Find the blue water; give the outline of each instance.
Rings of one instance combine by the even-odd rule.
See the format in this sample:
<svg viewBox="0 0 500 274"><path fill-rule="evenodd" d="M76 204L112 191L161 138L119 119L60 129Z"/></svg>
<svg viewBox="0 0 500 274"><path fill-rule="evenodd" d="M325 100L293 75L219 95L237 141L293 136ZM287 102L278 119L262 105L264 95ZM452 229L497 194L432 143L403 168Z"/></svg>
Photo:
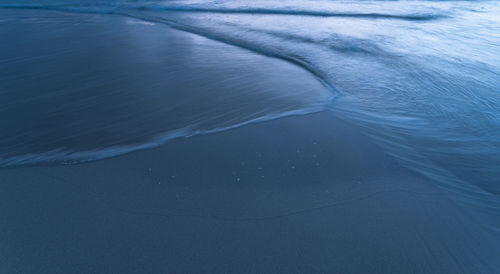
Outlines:
<svg viewBox="0 0 500 274"><path fill-rule="evenodd" d="M260 63L250 69L261 70L262 74L239 78L246 65L224 68L233 57L231 53L225 54L227 62L211 55L209 50L192 54L181 44L157 51L173 58L187 58L170 67L167 77L172 88L181 87L196 91L197 85L208 87L186 98L186 93L160 94L144 98L132 93L120 93L135 83L138 88L155 88L142 81L143 76L161 73L146 64L122 61L122 57L135 52L124 52L101 63L124 68L116 74L103 75L96 71L64 73L65 55L59 60L52 55L70 50L93 36L89 34L73 45L71 41L39 48L38 54L19 47L15 37L39 37L34 40L41 45L51 32L50 27L30 32L29 21L42 19L25 18L25 32L0 26L2 35L0 59L1 101L0 110L3 117L17 117L1 121L0 165L5 166L44 163L58 164L94 160L160 144L173 138L228 129L244 124L293 114L298 115L327 109L346 121L356 125L405 166L433 180L448 190L458 193L457 198L489 211L498 212L500 203L500 46L500 4L495 1L174 1L8 1L2 0L0 4L4 13L13 9L41 9L127 17L148 27L168 27L293 63L316 77L317 84L276 80L277 89L265 92L258 86L267 78L294 79L288 75L273 75L274 69L264 69ZM90 96L78 88L53 80L53 74L64 75L66 84L85 76L89 90L109 90L105 96L98 92ZM52 22L52 27L68 26L68 34L82 22ZM90 47L87 51L108 49L108 54L120 50L116 45L102 44L100 49ZM225 91L244 86L245 95L217 92L222 85ZM82 115L108 116L96 125L95 120L78 119ZM87 104L102 104L101 110L88 115ZM22 22L19 18L1 16L1 22ZM85 53L78 53L80 66L87 67ZM53 64L38 67L35 56ZM38 93L40 86L52 87L50 94ZM214 79L221 74L231 79L230 83ZM115 100L128 102L110 110L107 106L116 104ZM55 101L59 104L57 111L45 109ZM29 77L40 79L36 84L24 81ZM122 119L124 109L130 110L129 119ZM131 71L142 65L140 76ZM134 78L125 85L122 80L128 77ZM46 67L59 69L55 72L45 71ZM163 117L168 117L168 123L162 127ZM165 101L172 102L165 113ZM210 71L214 66L219 69L210 76ZM115 67L100 67L111 72ZM157 60L150 56L143 56L147 60ZM216 92L206 96L207 89ZM109 35L116 35L110 26ZM160 61L169 64L172 59Z"/></svg>

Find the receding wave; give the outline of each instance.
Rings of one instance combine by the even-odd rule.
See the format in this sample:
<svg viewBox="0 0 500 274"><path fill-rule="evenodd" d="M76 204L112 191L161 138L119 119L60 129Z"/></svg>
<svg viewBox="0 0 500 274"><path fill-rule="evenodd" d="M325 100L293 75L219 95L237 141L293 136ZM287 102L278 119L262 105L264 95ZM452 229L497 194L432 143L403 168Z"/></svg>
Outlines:
<svg viewBox="0 0 500 274"><path fill-rule="evenodd" d="M103 13L120 15L140 20L157 23L165 24L175 29L199 35L207 38L253 51L260 54L285 60L301 67L310 72L317 77L319 81L323 83L333 94L337 95L341 93L341 91L331 83L326 75L326 73L298 55L285 54L274 48L264 46L257 43L253 43L245 39L240 39L236 37L219 33L183 23L167 18L155 16L136 14L120 10L95 10L56 6L28 5L5 5L0 8L31 9L43 9L73 12L94 13Z"/></svg>
<svg viewBox="0 0 500 274"><path fill-rule="evenodd" d="M69 4L49 5L32 5L10 4L0 5L0 8L35 9L51 9L73 11L79 11L83 12L88 11L108 13L112 11L106 9L112 8L133 9L137 10L156 11L184 12L199 13L241 14L256 15L279 15L302 16L325 17L365 18L368 19L391 19L417 21L427 21L445 18L449 17L441 14L398 14L370 12L363 13L355 12L345 12L325 11L307 10L285 9L249 8L214 8L186 6L146 6L110 5L73 5Z"/></svg>
<svg viewBox="0 0 500 274"><path fill-rule="evenodd" d="M446 16L437 14L401 14L379 13L370 13L342 12L325 11L305 10L283 9L250 8L210 8L186 6L172 6L154 7L142 6L137 9L150 10L159 10L183 12L215 13L232 14L240 14L273 15L309 16L322 17L341 17L356 18L379 19L390 19L411 20L420 21L433 20L447 17Z"/></svg>
<svg viewBox="0 0 500 274"><path fill-rule="evenodd" d="M84 151L71 151L63 148L55 149L41 153L20 155L7 158L0 158L0 167L7 168L12 167L27 166L45 164L49 165L58 164L72 164L81 163L109 158L121 155L135 151L153 148L175 139L186 138L214 133L221 132L237 128L253 123L267 121L290 116L305 115L323 111L325 107L313 107L304 109L289 111L281 113L265 115L239 123L234 125L210 129L202 129L198 128L194 125L187 126L179 129L166 132L152 139L148 142L132 145L117 146L99 149Z"/></svg>
<svg viewBox="0 0 500 274"><path fill-rule="evenodd" d="M284 60L297 65L310 72L326 89L326 93L330 95L322 105L302 107L297 110L277 112L273 114L256 114L257 118L252 118L242 121L238 121L233 125L217 127L209 129L200 128L196 125L183 127L176 130L170 130L149 141L131 145L115 146L100 148L95 150L75 151L62 148L39 153L38 152L0 158L0 167L8 167L39 164L64 164L84 162L112 157L134 151L154 147L173 139L217 132L235 128L250 123L269 120L292 115L302 115L320 111L333 102L340 93L340 90L331 85L326 74L321 70L313 66L310 62L299 55L291 55L268 46L249 42L245 39L239 39L226 34L205 29L178 22L167 18L135 14L117 10L105 12L105 13L120 15L140 20L157 23L165 24L173 28L205 37L228 44L237 46L260 54L269 56ZM21 9L43 9L75 12L95 13L94 11L86 9L75 10L67 7L53 6L22 6ZM11 8L20 8L17 6L8 6Z"/></svg>
<svg viewBox="0 0 500 274"><path fill-rule="evenodd" d="M496 180L498 176L498 96L497 51L491 49L499 43L490 18L473 16L492 28L488 35L469 37L457 35L456 28L461 27L467 33L474 33L478 25L455 18L442 25L453 26L453 32L435 24L395 24L389 20L377 22L378 26L372 29L370 20L355 19L393 19L415 21L425 21L448 17L440 14L424 13L412 14L411 7L406 10L407 14L370 12L335 12L288 9L222 8L183 6L125 6L102 8L95 6L32 6L12 5L2 7L36 9L45 9L116 14L146 21L164 24L174 28L294 63L311 72L335 94L344 94L346 98L359 100L353 105L336 105L335 113L352 123L358 124L390 154L412 170L442 184L447 189L458 193L468 201L475 202L497 211L500 207L497 203L492 203L500 192ZM0 160L0 165L9 166L40 163L85 161L110 157L132 151L156 146L169 140L233 128L257 120L252 120L234 126L202 131L187 127L169 132L145 144L83 152L72 152L57 150L35 155L27 155ZM189 16L189 12L196 13L266 15L292 15L288 17L280 17L282 26L255 24L247 17L231 26L224 26L224 21L215 16L206 22L204 16ZM324 28L314 29L317 19L305 16L350 18L336 25L325 24ZM298 24L292 29L289 19L303 21L313 29L312 35ZM354 25L347 33L356 37L344 37L339 29L350 23ZM286 114L258 119L271 119L293 114ZM399 117L412 117L416 119L403 120ZM474 52L465 57L462 52ZM367 54L378 58L365 58ZM451 43L443 47L443 41Z"/></svg>
<svg viewBox="0 0 500 274"><path fill-rule="evenodd" d="M273 31L261 29L257 29L245 28L244 30L272 36L283 39L301 43L305 43L323 46L324 47L337 52L349 54L360 54L377 56L390 55L388 53L373 43L367 40L339 35L333 35L328 39L315 39L311 37L304 36L277 31Z"/></svg>

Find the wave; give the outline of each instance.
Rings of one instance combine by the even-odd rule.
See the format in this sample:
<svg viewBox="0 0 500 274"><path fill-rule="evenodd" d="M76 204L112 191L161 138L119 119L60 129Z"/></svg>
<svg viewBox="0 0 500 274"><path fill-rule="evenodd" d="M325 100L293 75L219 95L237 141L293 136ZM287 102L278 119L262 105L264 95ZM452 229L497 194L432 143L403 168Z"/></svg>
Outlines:
<svg viewBox="0 0 500 274"><path fill-rule="evenodd" d="M82 13L119 15L147 22L164 24L172 28L198 35L227 44L236 46L266 56L280 59L296 65L311 73L332 95L326 104L306 108L263 116L245 121L234 125L211 129L197 129L195 125L187 126L179 129L166 132L148 142L127 146L118 146L86 151L69 151L62 148L49 151L43 153L27 154L0 159L0 167L12 167L42 164L72 164L86 162L118 156L131 152L159 146L171 140L180 138L213 133L237 128L252 123L266 121L289 116L309 114L322 111L334 102L337 97L342 93L340 89L331 84L326 73L301 56L288 54L271 47L250 42L244 39L239 39L226 34L209 30L178 22L168 18L135 14L121 10L111 10L78 8L63 6L29 5L5 5L0 8L47 10Z"/></svg>
<svg viewBox="0 0 500 274"><path fill-rule="evenodd" d="M178 22L174 20L165 18L164 17L140 15L120 10L99 10L83 9L58 6L30 5L0 5L0 8L29 9L37 9L63 11L72 12L110 14L119 15L153 23L158 23L167 25L175 29L202 36L206 38L242 48L255 52L259 54L284 60L303 68L311 73L335 96L342 93L340 89L334 86L328 78L326 73L309 62L299 55L286 54L274 48L264 46L257 43L252 43L245 39L239 39L230 35L226 35L190 25Z"/></svg>
<svg viewBox="0 0 500 274"><path fill-rule="evenodd" d="M335 34L332 34L330 38L326 39L315 39L315 38L277 31L265 30L266 29L245 28L244 30L248 32L254 32L271 36L282 39L301 43L305 43L322 46L331 50L348 54L359 54L377 56L390 56L390 54L368 40Z"/></svg>
<svg viewBox="0 0 500 274"><path fill-rule="evenodd" d="M274 47L266 46L256 42L253 43L247 39L242 39L219 32L212 31L202 28L182 23L169 19L161 17L140 15L117 11L109 13L119 15L141 20L156 23L160 23L165 24L175 29L202 36L206 38L242 48L252 51L259 54L280 59L296 65L310 72L314 76L331 92L334 97L342 94L342 90L338 87L335 86L328 76L326 71L323 70L316 66L301 55L284 52Z"/></svg>
<svg viewBox="0 0 500 274"><path fill-rule="evenodd" d="M480 186L476 181L455 175L457 168L448 163L444 164L428 157L430 152L417 145L440 144L439 136L443 136L445 130L460 126L461 120L457 120L456 124L441 124L442 128L428 124L417 124L433 121L445 122L449 120L436 120L431 112L442 111L444 115L452 116L453 112L447 112L441 108L431 109L433 100L446 97L449 103L451 99L447 91L455 90L456 86L449 82L448 76L440 74L431 77L432 67L419 66L420 62L408 63L412 60L405 57L405 61L387 71L390 76L387 81L381 77L372 82L378 93L364 93L365 101L348 109L338 105L330 110L339 116L366 129L368 135L379 143L390 154L411 170L438 183L446 189L457 193L467 201L496 212L500 209L497 199L496 185ZM270 45L249 37L243 37L193 24L187 24L168 18L141 13L141 10L220 13L296 15L330 17L345 17L379 19L398 19L422 21L442 18L446 16L430 14L402 15L375 13L341 13L289 10L253 9L223 9L180 7L133 7L129 9L118 8L106 9L94 7L32 6L12 5L7 8L44 9L78 12L116 14L150 22L165 24L173 28L250 50L260 54L282 59L300 66L315 75L334 95L345 94L338 86L346 87L335 83L334 73L329 75L332 70L315 61L320 59L307 55L317 48L308 47L306 53L282 47L275 40ZM34 155L26 155L0 160L0 166L13 166L46 163L73 163L107 158L138 150L156 147L170 140L227 130L255 122L269 120L287 116L308 114L319 110L302 110L257 118L233 126L207 130L200 130L193 127L187 127L166 133L145 144L110 148L83 152L73 152L62 150L56 150ZM293 34L271 30L246 29L247 31L274 36L282 40L320 45L342 53L358 53L374 55L384 53L376 44L367 40L353 40L338 38L339 42L335 43ZM403 122L398 120L391 124L401 110L408 116L413 113L419 120ZM457 114L462 103L458 97L452 100L459 102L455 105ZM455 157L467 157L471 155L467 153L454 153ZM389 118L383 120L375 114L385 113ZM364 90L363 82L353 85L360 90ZM434 153L442 155L448 151L444 148ZM489 174L494 175L498 174L498 170L492 170ZM436 127L435 131L425 131L427 127L432 128ZM494 162L486 163L487 168L493 166ZM428 132L429 136L422 136L424 131ZM478 153L471 145L471 152ZM386 102L394 102L394 108ZM484 181L492 181L493 175ZM367 111L361 111L363 104ZM426 68L429 72L421 74ZM470 170L477 168L471 165Z"/></svg>
<svg viewBox="0 0 500 274"><path fill-rule="evenodd" d="M318 11L311 10L279 9L255 8L213 8L203 7L181 6L166 6L158 7L142 6L136 8L140 10L161 10L179 12L188 12L211 13L233 14L280 15L303 16L326 17L341 17L356 18L379 19L394 19L418 21L424 21L445 18L446 16L438 14L399 14L377 13L366 13L344 12Z"/></svg>
<svg viewBox="0 0 500 274"><path fill-rule="evenodd" d="M290 111L262 116L233 125L224 127L209 129L204 129L196 128L196 125L192 125L166 132L147 142L139 144L124 146L117 146L100 149L84 151L71 151L61 148L41 153L31 154L27 154L0 159L0 168L11 168L15 167L39 165L70 164L82 163L114 157L136 151L157 147L175 139L188 138L200 135L205 135L229 130L241 127L253 123L268 121L284 117L305 115L323 111L327 108L318 106L304 109Z"/></svg>
<svg viewBox="0 0 500 274"><path fill-rule="evenodd" d="M351 98L344 97L333 106L330 106L330 110L337 117L347 122L355 124L363 128L363 132L372 140L382 148L384 152L393 157L403 166L421 176L434 182L439 187L451 194L449 197L476 210L477 212L486 216L496 216L500 210L499 192L494 189L497 185L482 185L478 182L474 182L460 177L449 167L443 166L437 163L424 151L418 149L412 142L414 142L414 129L417 128L421 129L429 126L429 122L417 117L399 117L399 121L395 116L386 117L368 112L362 111L360 106L357 106L357 102ZM493 231L500 227L499 219L495 219L486 225L487 228ZM444 153L444 150L440 150L439 153ZM405 120L406 123L401 123Z"/></svg>
<svg viewBox="0 0 500 274"><path fill-rule="evenodd" d="M317 11L313 10L281 9L255 8L214 8L204 7L182 6L131 6L115 4L116 5L73 5L69 4L49 5L43 5L3 4L0 8L33 9L51 9L73 11L90 11L106 13L112 12L106 9L114 9L119 8L126 9L152 11L188 12L197 13L210 13L233 14L264 15L278 15L301 16L324 17L337 17L375 19L390 19L416 21L427 21L445 18L449 17L441 14L424 13L422 14L397 14L369 12L366 13L352 12Z"/></svg>

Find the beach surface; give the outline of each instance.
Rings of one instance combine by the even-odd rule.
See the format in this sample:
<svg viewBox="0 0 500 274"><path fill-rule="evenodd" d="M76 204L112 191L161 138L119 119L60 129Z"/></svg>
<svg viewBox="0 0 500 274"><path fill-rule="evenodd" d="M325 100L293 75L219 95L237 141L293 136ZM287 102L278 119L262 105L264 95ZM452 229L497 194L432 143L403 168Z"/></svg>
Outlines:
<svg viewBox="0 0 500 274"><path fill-rule="evenodd" d="M7 169L0 172L1 191L0 204L2 249L0 263L3 273L93 273L232 272L300 272L385 273L392 272L493 273L497 263L498 241L462 207L454 202L440 189L403 168L355 129L336 119L328 112L298 117L292 117L250 125L221 133L174 140L158 148L136 152L115 158L77 165Z"/></svg>
<svg viewBox="0 0 500 274"><path fill-rule="evenodd" d="M5 166L0 169L0 273L401 273L494 273L499 271L500 237L488 224L495 218L455 199L448 189L410 169L366 134L365 127L336 117L334 95L314 75L295 65L164 26L145 24L126 17L66 13L49 11L23 11L1 10L5 22L22 17L27 35L17 34L18 42L2 42L14 52L28 52L34 46L49 55L40 55L44 62L33 61L32 57L8 59L5 52L3 66L24 67L30 62L53 71L33 69L37 74L23 69L0 74L13 85L1 84L5 91L13 86L36 93L37 86L58 86L79 96L62 99L53 94L46 97L14 98L0 109L5 115L14 108L25 107L22 115L2 120L1 129L16 128L16 132L1 131ZM43 45L44 36L35 44L26 44L39 27L68 21L72 22L56 40L74 42L73 48L81 49L75 39L94 28L95 52L87 56L75 51L54 57L50 53L53 40ZM48 61L98 60L103 48L109 49L104 62L112 67L92 66L75 75L62 73L78 69L59 66ZM151 73L168 63L191 66L172 70L167 78L163 72ZM173 39L182 39L182 43L165 50L162 46ZM67 84L83 78L90 84L85 86ZM27 75L37 76L43 82L25 82ZM107 86L98 85L105 76L114 80ZM30 131L25 130L27 120L39 126ZM134 46L118 38L133 37ZM103 21L110 30L97 30ZM163 94L161 90L177 90L174 94ZM61 141L67 150L56 150ZM141 40L146 37L159 39L154 42ZM0 28L4 33L9 27L4 24ZM185 75L187 80L173 81ZM52 116L53 120L35 120ZM214 96L202 97L208 91ZM33 153L23 154L28 147Z"/></svg>

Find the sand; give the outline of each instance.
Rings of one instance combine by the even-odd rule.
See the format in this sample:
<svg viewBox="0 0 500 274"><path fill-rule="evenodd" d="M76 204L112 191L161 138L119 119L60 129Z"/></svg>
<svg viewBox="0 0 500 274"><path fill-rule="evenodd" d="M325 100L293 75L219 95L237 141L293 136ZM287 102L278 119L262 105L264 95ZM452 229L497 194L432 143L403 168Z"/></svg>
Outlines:
<svg viewBox="0 0 500 274"><path fill-rule="evenodd" d="M71 165L45 165L0 169L0 273L340 273L493 273L499 269L498 251L500 242L497 235L488 230L474 211L450 198L450 194L431 181L407 170L362 133L362 129L337 118L329 110L313 114L293 116L256 123L221 132L173 140L161 146L98 161Z"/></svg>
<svg viewBox="0 0 500 274"><path fill-rule="evenodd" d="M488 273L494 270L496 244L487 232L433 184L406 171L363 136L327 112L299 117L292 117L251 125L221 133L175 140L159 148L131 153L120 157L78 165L17 168L0 171L0 219L2 246L0 263L3 273L77 273L252 272L428 272L457 273L462 271Z"/></svg>

